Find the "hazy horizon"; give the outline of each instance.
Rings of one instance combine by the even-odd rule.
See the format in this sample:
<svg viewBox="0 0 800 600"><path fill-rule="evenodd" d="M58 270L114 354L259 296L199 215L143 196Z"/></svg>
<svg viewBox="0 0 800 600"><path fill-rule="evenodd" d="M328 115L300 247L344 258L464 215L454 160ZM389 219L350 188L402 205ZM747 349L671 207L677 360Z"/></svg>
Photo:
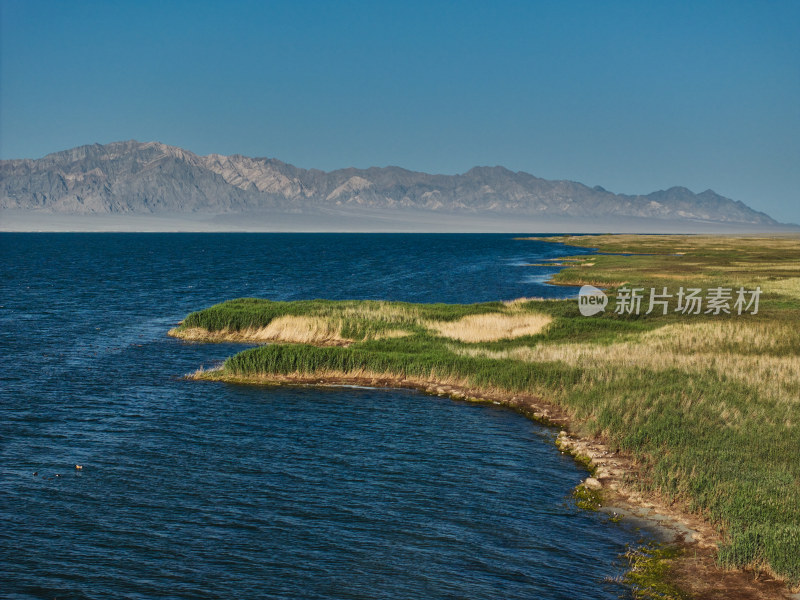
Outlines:
<svg viewBox="0 0 800 600"><path fill-rule="evenodd" d="M0 212L0 232L223 232L354 233L535 233L549 234L570 233L672 233L767 234L800 233L800 226L792 224L770 229L738 223L729 224L629 218L619 218L604 220L581 218L535 218L504 214L478 215L408 211L398 214L388 210L311 214L267 213L191 214L98 214L84 215L5 210Z"/></svg>

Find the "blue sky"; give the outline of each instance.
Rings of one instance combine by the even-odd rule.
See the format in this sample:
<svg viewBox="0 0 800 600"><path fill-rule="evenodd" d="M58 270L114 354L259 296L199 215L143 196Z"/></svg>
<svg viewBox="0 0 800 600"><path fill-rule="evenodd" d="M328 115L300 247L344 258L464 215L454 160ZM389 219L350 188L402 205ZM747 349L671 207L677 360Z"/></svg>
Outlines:
<svg viewBox="0 0 800 600"><path fill-rule="evenodd" d="M477 165L501 165L551 179L570 179L624 193L644 193L680 184L698 192L710 188L785 221L800 221L800 2L286 2L72 1L3 0L0 45L0 157L33 158L82 144L130 139L174 144L196 152L275 157L298 166L325 169L394 165L431 172L458 173Z"/></svg>

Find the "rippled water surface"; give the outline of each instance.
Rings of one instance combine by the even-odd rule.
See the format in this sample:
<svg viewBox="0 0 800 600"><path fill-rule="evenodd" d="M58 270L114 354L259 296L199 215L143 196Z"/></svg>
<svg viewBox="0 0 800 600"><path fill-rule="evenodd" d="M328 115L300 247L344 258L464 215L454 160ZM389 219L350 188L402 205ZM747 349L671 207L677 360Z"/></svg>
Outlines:
<svg viewBox="0 0 800 600"><path fill-rule="evenodd" d="M466 404L401 390L269 388L183 381L182 374L219 362L242 347L182 343L164 335L185 313L227 299L249 295L284 300L324 297L443 302L473 302L529 296L567 297L576 291L542 283L557 269L524 266L582 250L494 235L171 234L0 234L0 350L0 597L17 598L626 598L629 591L614 581L624 569L619 555L638 534L571 505L569 491L587 474L553 448L554 433L504 409Z"/></svg>

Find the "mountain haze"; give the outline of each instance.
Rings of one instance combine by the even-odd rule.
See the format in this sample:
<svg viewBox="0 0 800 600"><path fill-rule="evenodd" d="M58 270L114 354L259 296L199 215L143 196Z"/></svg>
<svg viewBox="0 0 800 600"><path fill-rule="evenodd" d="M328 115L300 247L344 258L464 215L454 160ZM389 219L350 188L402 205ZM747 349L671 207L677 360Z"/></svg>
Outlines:
<svg viewBox="0 0 800 600"><path fill-rule="evenodd" d="M552 181L498 167L476 167L460 175L435 175L393 167L360 169L350 168L326 172L314 169L302 169L275 159L217 155L200 156L186 150L156 142L128 141L84 146L52 154L39 159L0 160L0 209L69 215L248 214L285 214L320 215L333 210L344 215L366 210L399 215L409 212L434 215L502 215L520 217L603 219L627 218L665 221L737 224L768 228L780 225L768 216L710 190L697 194L679 186L645 195L624 195L570 181Z"/></svg>

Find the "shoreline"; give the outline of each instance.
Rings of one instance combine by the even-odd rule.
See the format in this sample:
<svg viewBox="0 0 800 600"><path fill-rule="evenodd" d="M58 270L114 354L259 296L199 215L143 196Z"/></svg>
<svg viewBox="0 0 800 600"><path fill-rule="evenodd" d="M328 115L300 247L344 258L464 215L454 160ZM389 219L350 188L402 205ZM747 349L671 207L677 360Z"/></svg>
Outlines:
<svg viewBox="0 0 800 600"><path fill-rule="evenodd" d="M187 375L186 379L247 385L330 387L349 386L411 389L426 394L467 402L499 405L510 409L544 426L560 429L554 445L558 450L571 456L588 470L588 477L574 490L587 489L593 498L599 498L600 505L595 509L610 515L613 520L620 518L629 520L650 531L659 543L678 550L663 562L668 575L655 577L656 583L666 583L675 588L665 596L638 595L635 597L694 598L713 598L720 597L750 600L780 598L798 600L800 593L791 593L784 582L749 570L718 568L715 562L717 544L722 538L713 525L682 507L666 503L654 493L642 493L634 489L626 479L638 475L639 468L630 456L612 451L602 441L576 435L568 411L533 395L475 388L463 384L418 378L408 378L389 373L327 373L315 376L304 373L285 375L224 375L221 368L199 371Z"/></svg>

